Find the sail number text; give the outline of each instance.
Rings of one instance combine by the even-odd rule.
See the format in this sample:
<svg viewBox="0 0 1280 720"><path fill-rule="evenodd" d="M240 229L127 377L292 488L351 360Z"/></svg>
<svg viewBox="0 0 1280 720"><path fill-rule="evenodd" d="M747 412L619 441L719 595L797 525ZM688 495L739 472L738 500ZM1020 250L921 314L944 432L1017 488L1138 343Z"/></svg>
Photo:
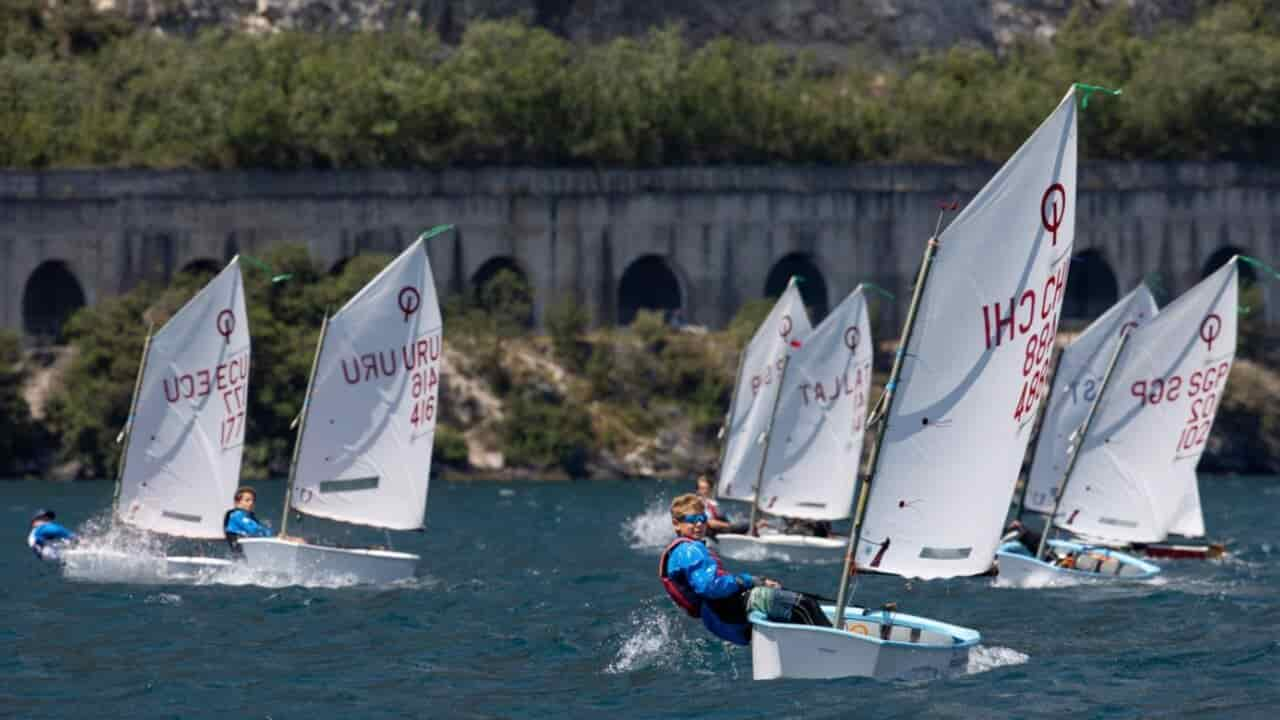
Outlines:
<svg viewBox="0 0 1280 720"><path fill-rule="evenodd" d="M185 400L198 400L212 394L220 398L224 413L219 425L220 447L225 450L243 444L246 417L247 395L247 383L249 375L250 360L247 348L227 360L212 367L163 378L162 387L167 402L172 404Z"/></svg>
<svg viewBox="0 0 1280 720"><path fill-rule="evenodd" d="M1231 366L1231 360L1223 360L1191 373L1185 379L1179 374L1135 381L1130 388L1130 394L1144 407L1177 402L1185 397L1190 403L1188 415L1180 431L1175 450L1176 453L1183 453L1203 445L1207 440L1220 399L1220 388L1225 382Z"/></svg>
<svg viewBox="0 0 1280 720"><path fill-rule="evenodd" d="M1023 341L1022 388L1012 417L1019 423L1034 416L1034 411L1047 388L1049 365L1059 317L1060 303L1064 293L1068 264L1064 258L1041 285L1029 287L1005 301L1001 300L982 306L985 346L989 350L1027 338Z"/></svg>

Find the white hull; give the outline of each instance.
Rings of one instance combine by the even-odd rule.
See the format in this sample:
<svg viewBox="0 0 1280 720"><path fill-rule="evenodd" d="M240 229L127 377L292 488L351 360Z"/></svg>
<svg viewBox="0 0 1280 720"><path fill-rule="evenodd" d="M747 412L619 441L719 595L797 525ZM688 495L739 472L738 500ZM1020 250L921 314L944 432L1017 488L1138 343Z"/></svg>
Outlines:
<svg viewBox="0 0 1280 720"><path fill-rule="evenodd" d="M166 556L166 573L171 576L183 576L208 577L233 566L233 560L204 557L182 556Z"/></svg>
<svg viewBox="0 0 1280 720"><path fill-rule="evenodd" d="M248 565L252 570L288 577L291 581L305 584L343 579L365 584L385 584L413 577L419 560L418 555L384 550L341 548L313 545L308 543L283 541L276 538L243 538L239 542Z"/></svg>
<svg viewBox="0 0 1280 720"><path fill-rule="evenodd" d="M810 564L837 563L842 561L849 538L837 536L822 538L807 536L779 534L767 534L759 536L736 534L718 534L715 539L719 556L740 561L763 561L768 560Z"/></svg>
<svg viewBox="0 0 1280 720"><path fill-rule="evenodd" d="M752 642L753 679L827 679L847 677L867 677L883 680L906 678L926 679L964 672L968 666L969 650L980 642L980 634L974 630L906 614L846 607L847 630L767 621L758 611L750 616L753 626ZM834 606L822 606L828 617L834 617Z"/></svg>
<svg viewBox="0 0 1280 720"><path fill-rule="evenodd" d="M998 566L998 585L1014 587L1040 587L1083 582L1124 582L1149 579L1161 572L1159 567L1143 560L1112 549L1060 540L1052 540L1048 543L1056 552L1077 552L1076 568L1070 569L1036 559L1015 543L1004 544L996 554Z"/></svg>

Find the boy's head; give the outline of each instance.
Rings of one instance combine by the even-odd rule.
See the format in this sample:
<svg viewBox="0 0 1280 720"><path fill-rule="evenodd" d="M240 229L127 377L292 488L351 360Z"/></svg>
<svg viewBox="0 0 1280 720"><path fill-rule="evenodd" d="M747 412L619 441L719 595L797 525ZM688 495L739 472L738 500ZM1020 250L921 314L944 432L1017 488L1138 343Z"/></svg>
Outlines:
<svg viewBox="0 0 1280 720"><path fill-rule="evenodd" d="M235 491L234 502L236 508L241 510L252 511L256 501L256 490L249 486L242 486Z"/></svg>
<svg viewBox="0 0 1280 720"><path fill-rule="evenodd" d="M683 494L673 500L671 506L671 512L673 527L677 535L701 541L705 535L707 527L707 517L702 499L697 494Z"/></svg>
<svg viewBox="0 0 1280 720"><path fill-rule="evenodd" d="M712 496L712 483L710 477L706 474L702 474L697 477L696 483L697 495L701 497L708 498Z"/></svg>
<svg viewBox="0 0 1280 720"><path fill-rule="evenodd" d="M30 527L34 528L53 521L56 516L55 512L51 510L41 509L36 512L32 517L30 521Z"/></svg>

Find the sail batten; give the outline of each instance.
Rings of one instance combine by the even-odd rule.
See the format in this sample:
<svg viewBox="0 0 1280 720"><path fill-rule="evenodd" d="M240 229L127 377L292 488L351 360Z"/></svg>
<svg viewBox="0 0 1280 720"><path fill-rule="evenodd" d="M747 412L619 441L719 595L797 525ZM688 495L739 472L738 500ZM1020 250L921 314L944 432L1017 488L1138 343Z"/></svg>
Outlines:
<svg viewBox="0 0 1280 720"><path fill-rule="evenodd" d="M306 408L289 506L304 514L356 524L406 531L423 527L443 359L441 315L430 265L422 238L408 247L327 321L316 363L315 376Z"/></svg>
<svg viewBox="0 0 1280 720"><path fill-rule="evenodd" d="M239 479L247 414L251 346L238 256L152 335L144 358L134 415L130 423L116 512L121 521L148 530L181 537L205 539L223 538L223 511L230 506Z"/></svg>
<svg viewBox="0 0 1280 720"><path fill-rule="evenodd" d="M833 520L849 517L862 448L872 365L872 338L865 294L859 286L813 331L787 361L786 375L779 392L778 406L760 492L760 507L771 514L819 520Z"/></svg>
<svg viewBox="0 0 1280 720"><path fill-rule="evenodd" d="M794 344L800 347L811 330L810 321L794 277L744 350L737 384L735 388L724 440L725 445L716 494L722 498L753 502L755 485L764 459L763 435L768 428L789 348Z"/></svg>
<svg viewBox="0 0 1280 720"><path fill-rule="evenodd" d="M1074 89L940 236L933 267L919 304L918 317L903 358L866 509L856 559L857 565L899 575L928 578L978 574L989 568L1045 385L1074 239L1076 183L1076 110Z"/></svg>

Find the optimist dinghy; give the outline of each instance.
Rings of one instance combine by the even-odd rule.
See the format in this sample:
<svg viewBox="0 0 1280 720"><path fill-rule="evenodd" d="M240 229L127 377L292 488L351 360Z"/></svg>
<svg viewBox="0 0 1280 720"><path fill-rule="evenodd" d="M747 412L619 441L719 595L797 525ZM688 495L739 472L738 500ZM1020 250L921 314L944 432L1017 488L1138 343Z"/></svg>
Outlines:
<svg viewBox="0 0 1280 720"><path fill-rule="evenodd" d="M1205 446L1236 351L1239 258L1234 258L1161 311L1156 318L1124 335L1120 344L1131 346L1115 364L1113 375L1096 401L1096 432L1086 422L1052 513L1054 527L1074 533L1115 542L1162 542L1174 529L1183 534L1204 533L1195 468ZM1005 557L1000 557L1001 572L1004 576Z"/></svg>
<svg viewBox="0 0 1280 720"><path fill-rule="evenodd" d="M1115 580L1147 580L1159 574L1160 568L1152 563L1114 549L1082 543L1056 539L1047 541L1050 559L1038 559L1019 542L1003 543L997 554L999 558L999 584L1020 587L1037 587L1076 582L1095 582Z"/></svg>
<svg viewBox="0 0 1280 720"><path fill-rule="evenodd" d="M760 510L790 518L829 521L849 517L862 449L872 362L872 341L865 291L860 285L786 358L781 371L778 390L759 465L760 479L753 506L752 523ZM741 560L780 560L799 563L839 562L848 537L816 537L764 532L760 534L720 534L717 538L721 555Z"/></svg>
<svg viewBox="0 0 1280 720"><path fill-rule="evenodd" d="M948 227L927 244L897 356L878 411L880 417L867 479L863 482L832 619L837 628L772 623L753 617L753 676L759 678L918 677L963 669L981 636L976 630L916 616L898 614L891 603L878 611L848 610L849 578L856 565L903 577L936 578L983 574L990 567L1043 390L1051 341L1056 329L1074 239L1076 180L1076 90L1073 86L1055 110Z"/></svg>
<svg viewBox="0 0 1280 720"><path fill-rule="evenodd" d="M414 577L419 555L380 548L349 548L310 543L286 536L290 512L385 529L419 530L423 525L436 420L442 346L442 320L425 241L453 227L441 226L424 233L322 326L294 449L279 538L243 538L239 541L250 568L306 581L352 580L361 583L383 584Z"/></svg>
<svg viewBox="0 0 1280 720"><path fill-rule="evenodd" d="M153 334L146 338L127 424L113 502L113 519L133 528L172 537L223 541L224 514L238 485L244 442L250 368L250 338L238 256ZM205 575L231 565L230 559L197 556L143 557L135 553L108 549L72 548L63 557L67 574L74 577L110 579Z"/></svg>

